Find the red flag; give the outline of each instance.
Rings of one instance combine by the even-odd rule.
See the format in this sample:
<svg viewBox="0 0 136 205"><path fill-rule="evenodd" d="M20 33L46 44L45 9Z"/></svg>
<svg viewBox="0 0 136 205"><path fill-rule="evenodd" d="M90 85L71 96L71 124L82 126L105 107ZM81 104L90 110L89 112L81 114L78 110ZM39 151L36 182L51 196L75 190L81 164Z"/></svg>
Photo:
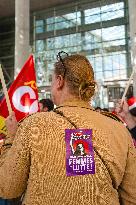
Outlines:
<svg viewBox="0 0 136 205"><path fill-rule="evenodd" d="M15 80L10 87L9 91L8 92L11 104L11 106L16 115L17 121L19 121L28 115L33 113L39 111L38 102L38 90L36 84L36 78L34 66L33 56L31 55L23 67ZM1 115L6 118L9 115L7 106L6 101L4 98L3 100L0 107L0 115Z"/></svg>

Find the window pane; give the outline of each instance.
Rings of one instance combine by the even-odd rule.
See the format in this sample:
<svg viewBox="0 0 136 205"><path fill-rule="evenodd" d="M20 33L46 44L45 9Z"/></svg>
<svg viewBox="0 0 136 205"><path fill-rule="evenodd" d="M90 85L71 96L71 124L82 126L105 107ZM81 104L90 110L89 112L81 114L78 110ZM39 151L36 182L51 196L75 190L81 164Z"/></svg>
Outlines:
<svg viewBox="0 0 136 205"><path fill-rule="evenodd" d="M95 76L96 80L101 81L103 78L103 72L95 72Z"/></svg>
<svg viewBox="0 0 136 205"><path fill-rule="evenodd" d="M124 3L122 2L114 4L103 6L101 8L101 14L102 12L101 17L102 21L105 21L117 18L124 17Z"/></svg>
<svg viewBox="0 0 136 205"><path fill-rule="evenodd" d="M67 15L57 16L52 18L48 18L47 21L47 31L58 30L71 27L75 27L76 25L80 25L81 23L81 16L80 12L74 12L76 13L65 14Z"/></svg>
<svg viewBox="0 0 136 205"><path fill-rule="evenodd" d="M95 72L102 72L102 57L101 56L97 56L95 59Z"/></svg>
<svg viewBox="0 0 136 205"><path fill-rule="evenodd" d="M43 32L43 28L44 24L43 20L37 20L36 23L35 27L36 25L36 33L42 33Z"/></svg>
<svg viewBox="0 0 136 205"><path fill-rule="evenodd" d="M92 8L94 9L89 9L85 10L85 24L95 23L96 22L100 22L100 8Z"/></svg>
<svg viewBox="0 0 136 205"><path fill-rule="evenodd" d="M39 51L37 52L42 51L44 50L44 41L42 40L37 40L36 43L36 51Z"/></svg>
<svg viewBox="0 0 136 205"><path fill-rule="evenodd" d="M105 41L109 41L119 39L124 39L125 35L125 27L123 26L113 26L115 27L103 28L102 31L102 39Z"/></svg>

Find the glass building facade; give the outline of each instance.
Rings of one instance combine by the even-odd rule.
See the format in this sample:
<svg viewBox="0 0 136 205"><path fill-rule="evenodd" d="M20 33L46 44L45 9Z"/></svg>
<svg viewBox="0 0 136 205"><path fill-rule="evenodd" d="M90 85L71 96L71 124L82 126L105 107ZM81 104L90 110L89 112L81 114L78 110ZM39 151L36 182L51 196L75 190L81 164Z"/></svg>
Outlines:
<svg viewBox="0 0 136 205"><path fill-rule="evenodd" d="M125 87L127 78L129 77L131 70L129 48L128 41L129 43L128 20L128 8L126 0L100 0L102 1L94 0L90 0L86 1L77 1L74 3L59 7L49 9L41 12L37 12L33 14L34 24L34 48L37 76L37 81L41 97L48 97L50 94L51 76L53 69L54 61L55 63L57 53L62 50L70 54L79 53L85 55L90 61L94 69L96 81L98 82L98 91L95 97L95 106L107 107L112 106L109 102L114 103L115 100L121 97Z"/></svg>

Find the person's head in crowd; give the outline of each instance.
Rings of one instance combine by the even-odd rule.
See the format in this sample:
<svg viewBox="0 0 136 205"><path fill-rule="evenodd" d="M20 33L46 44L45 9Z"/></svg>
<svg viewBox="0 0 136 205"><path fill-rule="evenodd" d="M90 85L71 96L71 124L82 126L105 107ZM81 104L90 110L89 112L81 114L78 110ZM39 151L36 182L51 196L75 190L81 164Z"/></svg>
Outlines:
<svg viewBox="0 0 136 205"><path fill-rule="evenodd" d="M109 112L109 109L108 108L104 108L103 107L102 112Z"/></svg>
<svg viewBox="0 0 136 205"><path fill-rule="evenodd" d="M40 112L45 112L50 111L54 109L54 105L51 99L41 99L39 102Z"/></svg>
<svg viewBox="0 0 136 205"><path fill-rule="evenodd" d="M97 107L96 106L95 111L100 112L101 112L102 109L100 107Z"/></svg>
<svg viewBox="0 0 136 205"><path fill-rule="evenodd" d="M54 68L54 73L52 79L52 87L51 91L52 93L52 97L54 104L58 105L69 99L77 98L81 100L89 102L90 98L94 95L95 90L95 86L94 75L93 69L89 61L86 57L77 54L69 56L64 52L60 52L57 57L58 57L58 61L55 63Z"/></svg>

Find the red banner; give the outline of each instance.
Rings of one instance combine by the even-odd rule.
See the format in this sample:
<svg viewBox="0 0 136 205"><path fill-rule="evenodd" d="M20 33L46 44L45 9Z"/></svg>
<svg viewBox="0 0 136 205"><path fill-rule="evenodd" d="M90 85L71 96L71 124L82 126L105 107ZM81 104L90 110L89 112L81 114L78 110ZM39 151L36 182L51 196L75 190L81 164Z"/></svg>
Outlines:
<svg viewBox="0 0 136 205"><path fill-rule="evenodd" d="M19 121L24 118L28 115L36 112L39 111L38 102L38 90L36 84L36 78L34 66L33 56L31 55L23 67L15 80L10 87L9 91L8 92L11 104L11 106L16 115L17 120ZM7 106L6 101L4 98L0 106L0 115L4 117L5 118L9 115Z"/></svg>

